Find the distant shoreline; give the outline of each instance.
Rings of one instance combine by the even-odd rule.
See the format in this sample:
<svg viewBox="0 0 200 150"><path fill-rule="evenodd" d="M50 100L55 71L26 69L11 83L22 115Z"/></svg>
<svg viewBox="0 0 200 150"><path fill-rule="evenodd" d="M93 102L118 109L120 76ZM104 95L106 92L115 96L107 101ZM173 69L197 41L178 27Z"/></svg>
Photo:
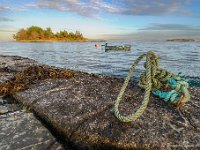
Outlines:
<svg viewBox="0 0 200 150"><path fill-rule="evenodd" d="M184 39L169 39L165 41L174 42L195 42L195 40L193 39L188 39L182 38Z"/></svg>

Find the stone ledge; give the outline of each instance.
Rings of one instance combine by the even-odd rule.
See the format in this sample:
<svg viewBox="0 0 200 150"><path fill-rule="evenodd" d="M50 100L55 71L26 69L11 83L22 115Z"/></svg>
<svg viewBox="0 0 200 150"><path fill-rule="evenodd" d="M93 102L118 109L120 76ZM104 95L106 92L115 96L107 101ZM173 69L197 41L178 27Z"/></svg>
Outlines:
<svg viewBox="0 0 200 150"><path fill-rule="evenodd" d="M76 72L77 75L73 78L67 79L48 79L36 82L31 88L25 91L16 93L15 96L16 100L26 106L31 107L34 112L47 123L53 127L56 132L63 134L67 142L72 142L74 148L85 149L156 149L200 149L200 108L200 90L192 88L190 89L192 100L191 102L187 103L185 108L181 110L177 110L172 106L159 99L152 97L144 114L139 119L132 123L122 123L117 120L112 113L114 102L123 83L123 79L119 79L110 77L97 76L92 74ZM119 110L124 114L128 114L137 109L140 105L144 94L143 90L139 89L133 81L127 89L122 103Z"/></svg>

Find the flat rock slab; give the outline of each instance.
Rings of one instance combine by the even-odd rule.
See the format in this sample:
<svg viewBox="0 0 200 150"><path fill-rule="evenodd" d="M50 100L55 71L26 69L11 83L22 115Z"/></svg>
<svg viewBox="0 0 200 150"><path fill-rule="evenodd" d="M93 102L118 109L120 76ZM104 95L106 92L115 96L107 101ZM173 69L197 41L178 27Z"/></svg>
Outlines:
<svg viewBox="0 0 200 150"><path fill-rule="evenodd" d="M3 150L24 149L24 150L35 149L64 149L61 145L56 142L56 140L49 131L45 128L43 126L34 116L32 113L29 113L23 110L19 111L17 111L13 113L10 113L6 115L0 115L0 149Z"/></svg>
<svg viewBox="0 0 200 150"><path fill-rule="evenodd" d="M185 108L181 110L176 110L175 107L155 97L151 97L147 108L144 114L137 120L131 123L123 123L115 118L112 112L114 102L123 83L123 79L119 79L110 77L98 76L86 73L76 72L76 76L74 78L66 79L49 79L42 81L36 83L28 90L22 92L16 93L15 98L20 102L27 106L29 106L43 119L49 124L59 133L65 136L66 140L73 143L74 148L85 149L105 149L109 148L122 149L146 149L150 148L165 149L200 149L200 98L200 90L192 88L190 89L192 101L186 104ZM127 89L123 101L120 106L120 110L122 114L129 114L136 110L140 106L143 99L144 91L138 88L136 84L132 82Z"/></svg>

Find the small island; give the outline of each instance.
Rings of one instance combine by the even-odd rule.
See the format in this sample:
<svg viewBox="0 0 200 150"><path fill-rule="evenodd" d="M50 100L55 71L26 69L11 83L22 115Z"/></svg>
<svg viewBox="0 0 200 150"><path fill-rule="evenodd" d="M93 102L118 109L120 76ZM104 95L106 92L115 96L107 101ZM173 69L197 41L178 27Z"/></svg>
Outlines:
<svg viewBox="0 0 200 150"><path fill-rule="evenodd" d="M182 39L169 39L166 41L175 42L194 42L196 40L192 39L180 38Z"/></svg>
<svg viewBox="0 0 200 150"><path fill-rule="evenodd" d="M76 31L75 33L66 31L62 31L55 33L53 33L51 28L49 27L45 29L40 28L42 27L35 26L31 26L31 27L24 29L25 28L20 29L17 33L13 35L13 37L16 41L23 42L51 42L55 41L70 42L74 42L72 41L79 42L85 42L90 41L90 40L84 37L80 31Z"/></svg>

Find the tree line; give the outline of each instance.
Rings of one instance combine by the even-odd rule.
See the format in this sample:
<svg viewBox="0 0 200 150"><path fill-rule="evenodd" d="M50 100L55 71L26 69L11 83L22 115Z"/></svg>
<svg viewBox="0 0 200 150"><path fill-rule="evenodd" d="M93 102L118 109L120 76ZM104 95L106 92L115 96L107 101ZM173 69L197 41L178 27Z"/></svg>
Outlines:
<svg viewBox="0 0 200 150"><path fill-rule="evenodd" d="M82 33L79 32L81 31L72 32L62 31L55 33L53 33L51 28L49 27L45 29L40 28L42 27L35 26L31 26L31 27L24 29L25 28L20 29L17 33L13 35L13 38L17 41L27 41L25 40L32 41L43 41L47 40L58 41L86 41L87 39L83 37Z"/></svg>

